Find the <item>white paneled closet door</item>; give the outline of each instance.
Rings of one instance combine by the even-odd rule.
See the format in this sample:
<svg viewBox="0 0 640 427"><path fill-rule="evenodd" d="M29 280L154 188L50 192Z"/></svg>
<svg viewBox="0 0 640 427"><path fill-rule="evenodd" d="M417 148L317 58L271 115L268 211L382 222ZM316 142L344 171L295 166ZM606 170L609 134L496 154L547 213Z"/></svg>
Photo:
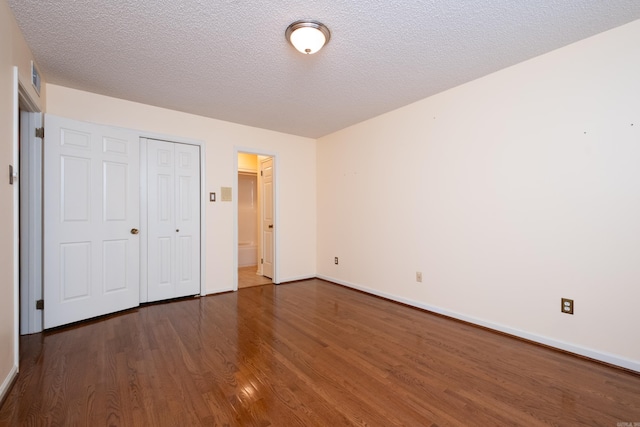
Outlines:
<svg viewBox="0 0 640 427"><path fill-rule="evenodd" d="M139 189L139 137L131 131L45 115L44 166L44 272L43 281L45 305L44 314L44 328L50 328L138 306L140 293L139 266L140 243L138 234L140 194Z"/></svg>
<svg viewBox="0 0 640 427"><path fill-rule="evenodd" d="M155 301L200 294L200 146L149 139L146 140L147 152L147 289L148 301Z"/></svg>

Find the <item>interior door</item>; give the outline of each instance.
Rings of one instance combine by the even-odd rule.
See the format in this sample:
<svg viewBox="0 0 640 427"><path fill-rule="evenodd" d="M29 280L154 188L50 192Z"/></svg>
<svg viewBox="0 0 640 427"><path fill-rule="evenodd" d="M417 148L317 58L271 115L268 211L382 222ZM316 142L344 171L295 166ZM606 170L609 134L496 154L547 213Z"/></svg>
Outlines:
<svg viewBox="0 0 640 427"><path fill-rule="evenodd" d="M147 262L148 301L155 301L193 295L200 293L200 146L148 139L147 144L147 164L148 206L147 221L148 225Z"/></svg>
<svg viewBox="0 0 640 427"><path fill-rule="evenodd" d="M137 232L139 221L139 141L137 135L131 131L92 124L46 115L45 120L44 165L44 326L50 328L118 311L139 305L139 242Z"/></svg>
<svg viewBox="0 0 640 427"><path fill-rule="evenodd" d="M262 181L263 208L262 211L263 252L262 267L263 275L269 278L273 279L274 261L274 206L273 201L274 197L273 184L273 158L270 157L262 160L260 164Z"/></svg>

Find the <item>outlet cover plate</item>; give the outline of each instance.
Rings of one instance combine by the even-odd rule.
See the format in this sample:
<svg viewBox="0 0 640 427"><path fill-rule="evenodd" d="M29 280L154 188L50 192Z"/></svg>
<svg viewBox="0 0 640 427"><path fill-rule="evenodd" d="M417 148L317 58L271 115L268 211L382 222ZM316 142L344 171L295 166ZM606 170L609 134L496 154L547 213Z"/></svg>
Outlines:
<svg viewBox="0 0 640 427"><path fill-rule="evenodd" d="M566 314L570 314L573 315L574 313L574 301L571 299L566 298L562 298L561 301L561 311Z"/></svg>

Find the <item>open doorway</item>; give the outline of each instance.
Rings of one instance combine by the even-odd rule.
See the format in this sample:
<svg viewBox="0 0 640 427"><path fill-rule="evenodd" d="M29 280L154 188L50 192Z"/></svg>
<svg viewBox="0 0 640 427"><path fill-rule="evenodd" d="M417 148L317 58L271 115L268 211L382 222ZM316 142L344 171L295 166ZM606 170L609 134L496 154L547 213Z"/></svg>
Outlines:
<svg viewBox="0 0 640 427"><path fill-rule="evenodd" d="M273 157L252 153L238 152L237 187L237 220L238 228L237 243L238 289L274 283L275 274L274 203Z"/></svg>

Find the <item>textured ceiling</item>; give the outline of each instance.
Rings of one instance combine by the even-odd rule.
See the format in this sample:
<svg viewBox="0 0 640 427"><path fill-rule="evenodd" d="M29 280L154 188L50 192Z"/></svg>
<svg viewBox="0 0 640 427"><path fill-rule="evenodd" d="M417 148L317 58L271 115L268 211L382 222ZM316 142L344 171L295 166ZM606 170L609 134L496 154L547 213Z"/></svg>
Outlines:
<svg viewBox="0 0 640 427"><path fill-rule="evenodd" d="M538 55L640 18L640 0L399 0L332 0L320 1L284 0L149 0L7 0L42 72L51 83L237 123L316 138ZM331 42L319 53L305 56L292 49L283 36L289 23L306 17L324 22L332 32Z"/></svg>

